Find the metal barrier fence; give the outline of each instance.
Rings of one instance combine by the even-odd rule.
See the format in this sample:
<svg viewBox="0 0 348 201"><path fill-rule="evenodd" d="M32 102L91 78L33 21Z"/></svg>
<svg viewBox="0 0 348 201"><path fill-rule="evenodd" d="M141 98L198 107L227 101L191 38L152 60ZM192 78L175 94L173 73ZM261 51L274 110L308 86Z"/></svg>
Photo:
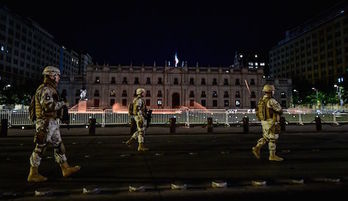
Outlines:
<svg viewBox="0 0 348 201"><path fill-rule="evenodd" d="M201 124L207 124L207 118L211 117L214 124L222 124L226 125L237 124L241 124L243 117L247 116L249 118L249 122L254 124L261 123L256 119L255 110L247 109L231 109L227 110L223 109L158 109L153 109L151 124L156 125L162 125L169 124L169 118L176 118L176 123L188 125ZM125 125L130 122L130 118L126 112L126 111L116 113L111 110L88 110L82 113L74 110L69 110L70 118L70 125L88 125L91 118L95 118L97 123L103 126L108 125ZM320 112L312 110L297 110L289 109L284 111L283 115L288 123L303 124L313 123L316 116L320 117L323 123L331 123L333 124L348 123L348 113L344 113L329 111L320 111ZM9 126L21 126L30 125L34 124L29 119L29 114L27 110L0 110L0 119L8 119Z"/></svg>

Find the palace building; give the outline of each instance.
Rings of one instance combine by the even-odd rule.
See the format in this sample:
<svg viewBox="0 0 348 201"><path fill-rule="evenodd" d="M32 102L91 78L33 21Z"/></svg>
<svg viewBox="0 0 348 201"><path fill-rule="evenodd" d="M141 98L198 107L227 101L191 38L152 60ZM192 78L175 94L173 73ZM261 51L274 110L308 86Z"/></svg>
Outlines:
<svg viewBox="0 0 348 201"><path fill-rule="evenodd" d="M220 67L200 67L196 66L192 67L186 65L182 67L164 66L134 66L130 65L126 66L91 65L87 66L85 81L82 77L62 77L60 85L60 90L67 94L68 100L71 104L79 102L80 98L81 89L87 89L88 107L105 108L111 108L116 104L120 107L126 107L132 101L137 88L144 88L146 93L144 97L147 107L154 108L178 108L182 107L193 108L226 109L256 108L258 100L262 95L262 89L264 84L270 82L275 85L276 89L275 96L284 108L289 107L291 96L291 79L284 79L266 80L262 68Z"/></svg>

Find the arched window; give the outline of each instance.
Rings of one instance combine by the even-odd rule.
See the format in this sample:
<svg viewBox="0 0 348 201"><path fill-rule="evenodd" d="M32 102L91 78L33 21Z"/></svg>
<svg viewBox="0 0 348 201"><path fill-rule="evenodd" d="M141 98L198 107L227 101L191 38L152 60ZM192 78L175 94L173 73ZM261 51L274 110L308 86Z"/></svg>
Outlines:
<svg viewBox="0 0 348 201"><path fill-rule="evenodd" d="M240 98L240 92L238 91L236 91L235 98Z"/></svg>
<svg viewBox="0 0 348 201"><path fill-rule="evenodd" d="M194 98L194 91L190 91L190 95L189 96L190 98Z"/></svg>
<svg viewBox="0 0 348 201"><path fill-rule="evenodd" d="M256 95L254 91L252 91L251 94L251 98L256 98Z"/></svg>
<svg viewBox="0 0 348 201"><path fill-rule="evenodd" d="M255 81L256 80L252 79L251 78L250 85L255 85Z"/></svg>
<svg viewBox="0 0 348 201"><path fill-rule="evenodd" d="M147 77L146 82L146 84L150 85L151 84L151 80L150 77Z"/></svg>
<svg viewBox="0 0 348 201"><path fill-rule="evenodd" d="M218 95L216 91L213 91L212 96L214 98L216 98Z"/></svg>
<svg viewBox="0 0 348 201"><path fill-rule="evenodd" d="M110 97L115 97L116 95L116 91L115 90L111 90L110 93Z"/></svg>
<svg viewBox="0 0 348 201"><path fill-rule="evenodd" d="M178 78L174 78L174 85L178 85L179 83L178 82Z"/></svg>
<svg viewBox="0 0 348 201"><path fill-rule="evenodd" d="M285 92L281 92L280 96L281 94L281 98L286 98L286 93Z"/></svg>
<svg viewBox="0 0 348 201"><path fill-rule="evenodd" d="M150 90L146 90L146 97L151 97L151 95Z"/></svg>
<svg viewBox="0 0 348 201"><path fill-rule="evenodd" d="M205 91L202 91L201 96L202 97L206 97L206 95Z"/></svg>
<svg viewBox="0 0 348 201"><path fill-rule="evenodd" d="M214 78L213 79L212 85L217 85L217 80L218 79Z"/></svg>
<svg viewBox="0 0 348 201"><path fill-rule="evenodd" d="M122 97L127 97L127 91L125 90L123 90L122 95Z"/></svg>
<svg viewBox="0 0 348 201"><path fill-rule="evenodd" d="M229 96L229 95L228 91L224 91L224 98L228 98Z"/></svg>
<svg viewBox="0 0 348 201"><path fill-rule="evenodd" d="M99 97L99 90L95 90L94 95L95 97Z"/></svg>

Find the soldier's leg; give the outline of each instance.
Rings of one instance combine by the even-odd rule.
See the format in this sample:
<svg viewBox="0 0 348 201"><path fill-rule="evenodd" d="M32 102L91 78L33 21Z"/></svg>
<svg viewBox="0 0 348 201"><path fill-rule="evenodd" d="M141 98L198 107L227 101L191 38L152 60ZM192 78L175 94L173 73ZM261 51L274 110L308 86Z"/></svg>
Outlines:
<svg viewBox="0 0 348 201"><path fill-rule="evenodd" d="M30 171L27 180L29 182L42 182L47 180L47 178L39 174L38 169L46 149L47 145L46 141L46 137L47 127L41 122L43 121L38 121L36 124L36 132L35 136L34 141L36 145L30 157Z"/></svg>
<svg viewBox="0 0 348 201"><path fill-rule="evenodd" d="M144 124L144 118L140 117L138 117L134 120L136 120L138 132L139 136L138 134L138 141L139 145L138 147L138 151L146 151L149 149L145 147L144 144L145 129Z"/></svg>
<svg viewBox="0 0 348 201"><path fill-rule="evenodd" d="M41 144L37 143L30 157L30 165L33 167L39 167L40 164L44 154L46 150L47 144Z"/></svg>
<svg viewBox="0 0 348 201"><path fill-rule="evenodd" d="M270 139L269 144L268 142L269 154L270 152L269 156L269 160L272 161L283 161L284 159L280 157L275 154L276 152L276 139Z"/></svg>
<svg viewBox="0 0 348 201"><path fill-rule="evenodd" d="M67 159L65 153L66 152L65 147L62 141L59 128L59 123L58 125L57 121L52 121L51 123L50 121L50 126L49 128L51 133L51 137L49 139L52 144L54 149L54 153L55 159L58 164L60 164L61 170L62 168L62 173L64 177L67 177L74 173L79 171L80 170L80 166L78 166L70 167L67 161Z"/></svg>
<svg viewBox="0 0 348 201"><path fill-rule="evenodd" d="M135 142L138 137L137 127L136 122L133 116L131 119L131 123L130 128L132 136L125 142L127 146L128 145L129 146L130 145L134 142Z"/></svg>
<svg viewBox="0 0 348 201"><path fill-rule="evenodd" d="M257 141L257 144L253 147L252 148L252 152L257 159L260 159L260 153L262 146L266 144L267 140L267 139L263 137L261 138Z"/></svg>

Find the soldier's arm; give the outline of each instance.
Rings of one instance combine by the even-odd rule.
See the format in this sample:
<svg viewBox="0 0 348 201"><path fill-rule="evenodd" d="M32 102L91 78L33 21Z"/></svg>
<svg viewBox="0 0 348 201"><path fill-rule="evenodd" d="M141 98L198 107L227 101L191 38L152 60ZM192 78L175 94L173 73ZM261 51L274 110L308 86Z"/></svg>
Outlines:
<svg viewBox="0 0 348 201"><path fill-rule="evenodd" d="M269 101L269 106L277 113L281 115L283 113L282 108L278 102L273 98L272 97Z"/></svg>
<svg viewBox="0 0 348 201"><path fill-rule="evenodd" d="M136 102L137 113L140 117L141 116L143 115L142 106L142 100L140 99L139 98Z"/></svg>
<svg viewBox="0 0 348 201"><path fill-rule="evenodd" d="M44 87L41 94L40 103L44 111L49 112L56 111L60 109L65 105L64 101L56 102L53 98L53 94L51 90L48 89L50 88Z"/></svg>

